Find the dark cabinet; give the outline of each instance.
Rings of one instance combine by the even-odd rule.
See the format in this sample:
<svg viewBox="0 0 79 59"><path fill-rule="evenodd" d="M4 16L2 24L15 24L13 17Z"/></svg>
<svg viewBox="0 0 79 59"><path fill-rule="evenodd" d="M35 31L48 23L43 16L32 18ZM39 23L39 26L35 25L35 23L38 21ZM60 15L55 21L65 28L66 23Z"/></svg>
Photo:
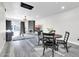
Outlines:
<svg viewBox="0 0 79 59"><path fill-rule="evenodd" d="M12 31L11 21L10 20L6 20L6 41L11 41L12 39L13 32Z"/></svg>
<svg viewBox="0 0 79 59"><path fill-rule="evenodd" d="M12 39L13 32L6 32L6 41L11 41Z"/></svg>

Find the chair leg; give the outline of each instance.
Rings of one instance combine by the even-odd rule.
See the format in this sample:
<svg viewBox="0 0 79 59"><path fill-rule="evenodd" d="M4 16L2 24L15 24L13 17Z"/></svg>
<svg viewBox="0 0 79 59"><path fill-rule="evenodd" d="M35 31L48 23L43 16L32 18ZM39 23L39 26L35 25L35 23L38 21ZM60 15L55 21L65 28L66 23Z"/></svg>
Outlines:
<svg viewBox="0 0 79 59"><path fill-rule="evenodd" d="M65 47L68 54L68 49L67 44L68 43L64 44L64 49Z"/></svg>
<svg viewBox="0 0 79 59"><path fill-rule="evenodd" d="M66 48L66 44L62 44L64 45L64 48Z"/></svg>
<svg viewBox="0 0 79 59"><path fill-rule="evenodd" d="M44 56L45 48L44 46L43 52L43 56Z"/></svg>
<svg viewBox="0 0 79 59"><path fill-rule="evenodd" d="M52 47L52 57L54 57L54 49Z"/></svg>
<svg viewBox="0 0 79 59"><path fill-rule="evenodd" d="M39 39L38 42L38 46L40 42L40 41Z"/></svg>
<svg viewBox="0 0 79 59"><path fill-rule="evenodd" d="M57 52L59 49L58 50L59 46L60 45L57 45Z"/></svg>
<svg viewBox="0 0 79 59"><path fill-rule="evenodd" d="M68 48L66 43L66 50L68 54Z"/></svg>
<svg viewBox="0 0 79 59"><path fill-rule="evenodd" d="M57 42L57 52L59 47L58 43Z"/></svg>

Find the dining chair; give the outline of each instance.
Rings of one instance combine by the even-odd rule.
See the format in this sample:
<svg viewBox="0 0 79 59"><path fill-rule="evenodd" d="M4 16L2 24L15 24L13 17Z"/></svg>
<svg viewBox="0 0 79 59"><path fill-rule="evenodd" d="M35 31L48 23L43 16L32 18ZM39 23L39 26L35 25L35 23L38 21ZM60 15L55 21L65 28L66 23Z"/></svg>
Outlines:
<svg viewBox="0 0 79 59"><path fill-rule="evenodd" d="M43 32L44 31L40 30L38 32L38 45L41 43L39 42L43 40Z"/></svg>
<svg viewBox="0 0 79 59"><path fill-rule="evenodd" d="M60 45L58 44L63 44L64 45L64 49L65 47L67 52L68 52L68 46L67 45L70 33L66 31L65 33L64 40L57 40L57 44Z"/></svg>
<svg viewBox="0 0 79 59"><path fill-rule="evenodd" d="M44 54L46 48L51 48L52 50L52 55L54 58L54 52L55 48L54 39L55 33L43 33L43 49L44 47L43 52L43 57L44 55Z"/></svg>

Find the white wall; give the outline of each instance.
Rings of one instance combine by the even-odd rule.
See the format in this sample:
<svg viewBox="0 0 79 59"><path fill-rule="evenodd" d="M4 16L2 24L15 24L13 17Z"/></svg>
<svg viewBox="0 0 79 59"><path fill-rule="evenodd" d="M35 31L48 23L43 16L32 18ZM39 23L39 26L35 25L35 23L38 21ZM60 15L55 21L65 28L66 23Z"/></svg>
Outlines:
<svg viewBox="0 0 79 59"><path fill-rule="evenodd" d="M0 53L5 43L6 38L5 37L5 12L4 7L2 3L0 3Z"/></svg>
<svg viewBox="0 0 79 59"><path fill-rule="evenodd" d="M53 26L56 31L56 33L58 33L64 35L65 30L66 31L69 31L70 33L70 37L69 41L79 45L79 41L77 40L79 37L79 7L77 8L67 11L54 15L50 16L40 20L36 20L36 24L42 24L44 29L48 28L52 26Z"/></svg>

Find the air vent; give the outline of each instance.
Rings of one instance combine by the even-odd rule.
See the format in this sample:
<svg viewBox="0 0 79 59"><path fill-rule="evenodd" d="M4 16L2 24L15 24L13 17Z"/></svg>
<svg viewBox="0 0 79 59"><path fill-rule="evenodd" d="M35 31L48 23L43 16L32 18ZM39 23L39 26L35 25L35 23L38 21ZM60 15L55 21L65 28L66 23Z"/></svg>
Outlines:
<svg viewBox="0 0 79 59"><path fill-rule="evenodd" d="M22 2L21 3L21 7L31 10L34 8L33 6L26 4Z"/></svg>

